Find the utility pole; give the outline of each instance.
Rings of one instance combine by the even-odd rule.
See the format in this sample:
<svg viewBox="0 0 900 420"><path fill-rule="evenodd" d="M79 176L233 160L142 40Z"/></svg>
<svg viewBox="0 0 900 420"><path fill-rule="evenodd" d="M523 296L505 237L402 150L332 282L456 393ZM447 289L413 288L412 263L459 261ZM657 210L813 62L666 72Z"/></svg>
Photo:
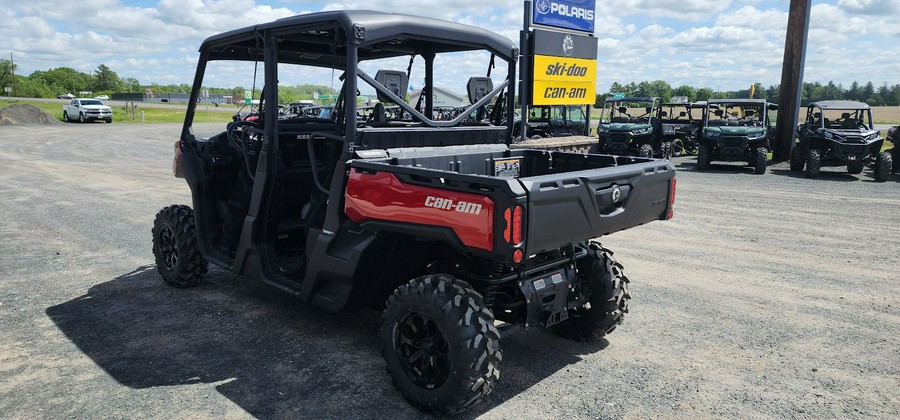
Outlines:
<svg viewBox="0 0 900 420"><path fill-rule="evenodd" d="M798 124L804 72L811 6L811 0L790 0L790 6L785 45L777 122L776 145L773 155L773 161L786 161L790 159L791 152L794 145L795 128Z"/></svg>
<svg viewBox="0 0 900 420"><path fill-rule="evenodd" d="M13 96L17 96L16 82L15 69L15 65L13 59L13 55L11 51L10 56L10 62L12 75L13 85Z"/></svg>

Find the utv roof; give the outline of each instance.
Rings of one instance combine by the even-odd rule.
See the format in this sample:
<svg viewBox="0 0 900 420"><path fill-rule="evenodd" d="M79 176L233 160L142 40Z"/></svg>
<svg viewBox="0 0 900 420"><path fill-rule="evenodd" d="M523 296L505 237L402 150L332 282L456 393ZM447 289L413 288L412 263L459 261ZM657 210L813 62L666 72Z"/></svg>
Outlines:
<svg viewBox="0 0 900 420"><path fill-rule="evenodd" d="M480 50L488 50L507 61L513 60L519 54L516 45L507 38L482 28L425 17L372 11L352 11L342 10L299 15L227 32L207 38L201 45L200 52L207 52L210 60L227 60L262 61L262 37L270 33L278 38L279 62L312 65L337 68L346 68L347 37L353 37L352 43L359 47L359 61L417 54Z"/></svg>
<svg viewBox="0 0 900 420"><path fill-rule="evenodd" d="M608 102L649 102L661 99L658 97L634 97L614 98L610 97L605 100Z"/></svg>
<svg viewBox="0 0 900 420"><path fill-rule="evenodd" d="M837 100L835 101L821 101L810 103L809 106L814 107L825 109L852 110L867 110L872 108L868 104L860 102L852 101L845 101Z"/></svg>
<svg viewBox="0 0 900 420"><path fill-rule="evenodd" d="M712 104L721 103L744 104L759 104L766 103L766 99L711 99L706 102Z"/></svg>

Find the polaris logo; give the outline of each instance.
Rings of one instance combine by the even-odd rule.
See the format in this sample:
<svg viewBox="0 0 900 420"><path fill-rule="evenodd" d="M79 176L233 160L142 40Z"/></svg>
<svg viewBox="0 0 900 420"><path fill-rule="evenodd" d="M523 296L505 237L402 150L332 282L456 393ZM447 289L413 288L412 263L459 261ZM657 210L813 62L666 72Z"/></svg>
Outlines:
<svg viewBox="0 0 900 420"><path fill-rule="evenodd" d="M459 213L478 215L482 209L482 205L480 204L461 201L455 202L452 199L429 196L425 200L424 205L427 207L435 208L443 210L452 211L454 210Z"/></svg>
<svg viewBox="0 0 900 420"><path fill-rule="evenodd" d="M587 75L588 71L588 67L575 64L568 65L564 61L561 65L558 61L557 63L548 65L545 74L548 76L567 76L582 77Z"/></svg>
<svg viewBox="0 0 900 420"><path fill-rule="evenodd" d="M537 0L536 7L537 11L541 14L546 14L550 13L562 16L582 19L590 21L594 21L594 12L595 11L579 7L559 3L546 0Z"/></svg>

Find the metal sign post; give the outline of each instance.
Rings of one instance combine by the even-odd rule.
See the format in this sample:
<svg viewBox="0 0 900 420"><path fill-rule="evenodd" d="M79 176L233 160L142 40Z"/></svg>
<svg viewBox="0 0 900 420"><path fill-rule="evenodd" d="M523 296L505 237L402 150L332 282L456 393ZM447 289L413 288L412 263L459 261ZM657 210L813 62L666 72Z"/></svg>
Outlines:
<svg viewBox="0 0 900 420"><path fill-rule="evenodd" d="M586 127L590 126L589 105L596 101L597 39L593 37L596 0L525 0L524 5L524 19L520 39L521 56L520 61L521 140L527 139L529 107L535 105L586 105Z"/></svg>

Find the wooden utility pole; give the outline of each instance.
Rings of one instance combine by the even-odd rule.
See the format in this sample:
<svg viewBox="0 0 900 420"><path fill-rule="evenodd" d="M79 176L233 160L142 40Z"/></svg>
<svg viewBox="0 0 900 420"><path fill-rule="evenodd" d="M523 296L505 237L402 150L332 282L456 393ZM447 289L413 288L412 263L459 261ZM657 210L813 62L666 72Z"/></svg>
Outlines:
<svg viewBox="0 0 900 420"><path fill-rule="evenodd" d="M791 151L794 145L795 128L798 124L808 35L811 6L811 0L791 0L788 21L785 45L782 75L780 89L779 108L777 114L777 127L776 144L773 152L773 161L785 161L790 159Z"/></svg>

